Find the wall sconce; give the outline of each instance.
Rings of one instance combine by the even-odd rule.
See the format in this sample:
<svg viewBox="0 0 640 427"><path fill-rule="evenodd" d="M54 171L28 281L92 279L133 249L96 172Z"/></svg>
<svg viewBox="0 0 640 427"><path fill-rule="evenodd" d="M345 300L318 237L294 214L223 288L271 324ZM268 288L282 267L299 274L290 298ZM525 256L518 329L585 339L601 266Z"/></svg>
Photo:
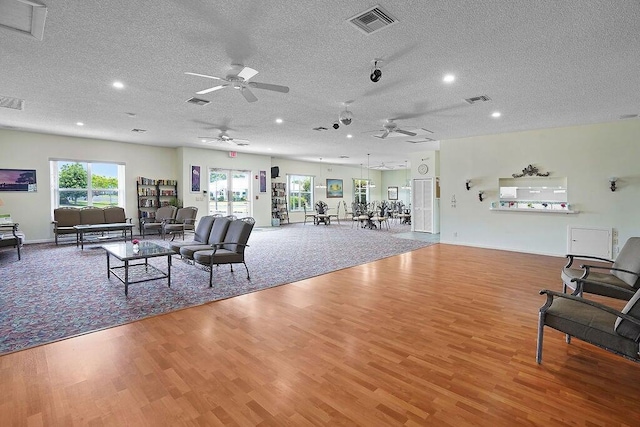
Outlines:
<svg viewBox="0 0 640 427"><path fill-rule="evenodd" d="M483 191L479 191L478 196L480 202L484 201L483 200L484 193Z"/></svg>
<svg viewBox="0 0 640 427"><path fill-rule="evenodd" d="M469 179L467 179L465 184L466 190L470 190L471 186L471 180Z"/></svg>
<svg viewBox="0 0 640 427"><path fill-rule="evenodd" d="M616 177L612 177L609 179L610 185L610 190L613 192L615 192L617 187L616 188L616 183L618 179Z"/></svg>

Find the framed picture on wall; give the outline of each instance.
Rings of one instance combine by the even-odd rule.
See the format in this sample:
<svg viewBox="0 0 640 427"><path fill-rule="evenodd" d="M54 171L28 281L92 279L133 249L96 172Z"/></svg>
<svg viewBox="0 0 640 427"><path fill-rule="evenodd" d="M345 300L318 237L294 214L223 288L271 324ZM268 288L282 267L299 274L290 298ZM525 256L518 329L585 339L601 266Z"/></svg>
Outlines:
<svg viewBox="0 0 640 427"><path fill-rule="evenodd" d="M343 179L326 179L326 198L343 198Z"/></svg>
<svg viewBox="0 0 640 427"><path fill-rule="evenodd" d="M266 182L267 178L266 171L261 170L260 172L259 170L259 189L260 193L266 193L267 191Z"/></svg>
<svg viewBox="0 0 640 427"><path fill-rule="evenodd" d="M201 188L200 183L200 166L193 166L192 164L191 169L191 192L194 193L200 193Z"/></svg>
<svg viewBox="0 0 640 427"><path fill-rule="evenodd" d="M33 192L37 191L36 178L36 170L10 169L0 169L0 191L18 191Z"/></svg>
<svg viewBox="0 0 640 427"><path fill-rule="evenodd" d="M388 200L398 200L398 187L388 187Z"/></svg>

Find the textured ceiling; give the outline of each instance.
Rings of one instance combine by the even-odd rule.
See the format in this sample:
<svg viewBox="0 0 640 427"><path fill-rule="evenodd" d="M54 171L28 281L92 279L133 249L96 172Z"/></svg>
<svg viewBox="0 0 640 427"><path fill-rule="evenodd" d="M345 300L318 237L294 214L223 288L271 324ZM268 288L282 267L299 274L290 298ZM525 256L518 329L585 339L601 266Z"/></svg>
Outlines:
<svg viewBox="0 0 640 427"><path fill-rule="evenodd" d="M405 117L396 122L403 129L429 129L434 140L531 129L614 121L623 115L640 113L640 3L636 0L575 1L485 0L454 1L382 0L379 4L398 19L398 23L366 36L346 20L376 4L368 1L195 1L162 0L148 1L112 0L101 2L44 0L48 9L43 41L0 28L0 95L25 99L24 111L0 108L0 127L171 147L196 146L323 162L365 164L369 152L371 164L402 164L411 152L438 148L437 142L410 144L411 137L376 138L386 118ZM190 72L225 77L232 63L241 63L259 71L252 81L290 86L289 94L253 89L259 100L251 104L232 88L198 96L196 92L216 84L214 80L184 74ZM229 136L249 140L250 146L240 147L223 142L202 144L198 136L217 136L216 124L229 126ZM354 116L352 125L332 129L345 101ZM369 80L373 59L382 58L382 79L376 84ZM470 106L463 99L480 95L488 95L491 101ZM194 95L212 102L204 107L184 102ZM446 72L457 76L451 85L441 81ZM126 86L119 91L110 86L118 79ZM498 120L490 116L495 110L503 114ZM312 130L320 125L329 130Z"/></svg>

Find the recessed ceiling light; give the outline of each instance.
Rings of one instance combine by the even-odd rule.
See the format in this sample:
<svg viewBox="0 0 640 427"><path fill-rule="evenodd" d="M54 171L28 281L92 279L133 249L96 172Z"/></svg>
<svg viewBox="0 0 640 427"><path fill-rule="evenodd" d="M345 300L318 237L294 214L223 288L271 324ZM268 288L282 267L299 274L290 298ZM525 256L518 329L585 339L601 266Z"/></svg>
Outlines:
<svg viewBox="0 0 640 427"><path fill-rule="evenodd" d="M448 74L443 77L443 81L446 83L453 83L451 82L455 81L455 76L452 74Z"/></svg>
<svg viewBox="0 0 640 427"><path fill-rule="evenodd" d="M113 87L119 89L120 89L124 88L124 84L122 82L116 81L113 83Z"/></svg>
<svg viewBox="0 0 640 427"><path fill-rule="evenodd" d="M279 124L283 123L283 120L280 118L278 118L274 121Z"/></svg>
<svg viewBox="0 0 640 427"><path fill-rule="evenodd" d="M84 126L84 123L82 122L77 122L76 125L79 126Z"/></svg>
<svg viewBox="0 0 640 427"><path fill-rule="evenodd" d="M346 136L347 138L351 138L354 137L350 134L347 134Z"/></svg>
<svg viewBox="0 0 640 427"><path fill-rule="evenodd" d="M501 116L501 113L496 111L497 112L493 112L491 115L492 117L497 118Z"/></svg>

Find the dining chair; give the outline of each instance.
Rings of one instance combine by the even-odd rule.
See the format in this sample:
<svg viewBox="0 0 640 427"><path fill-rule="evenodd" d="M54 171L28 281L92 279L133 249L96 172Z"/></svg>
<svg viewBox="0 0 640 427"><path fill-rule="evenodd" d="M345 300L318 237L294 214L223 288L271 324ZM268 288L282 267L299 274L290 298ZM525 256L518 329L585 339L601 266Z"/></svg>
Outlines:
<svg viewBox="0 0 640 427"><path fill-rule="evenodd" d="M306 203L303 204L304 216L304 221L303 225L306 224L307 218L311 218L313 220L314 226L316 223L316 214L315 212L311 213L308 213Z"/></svg>

